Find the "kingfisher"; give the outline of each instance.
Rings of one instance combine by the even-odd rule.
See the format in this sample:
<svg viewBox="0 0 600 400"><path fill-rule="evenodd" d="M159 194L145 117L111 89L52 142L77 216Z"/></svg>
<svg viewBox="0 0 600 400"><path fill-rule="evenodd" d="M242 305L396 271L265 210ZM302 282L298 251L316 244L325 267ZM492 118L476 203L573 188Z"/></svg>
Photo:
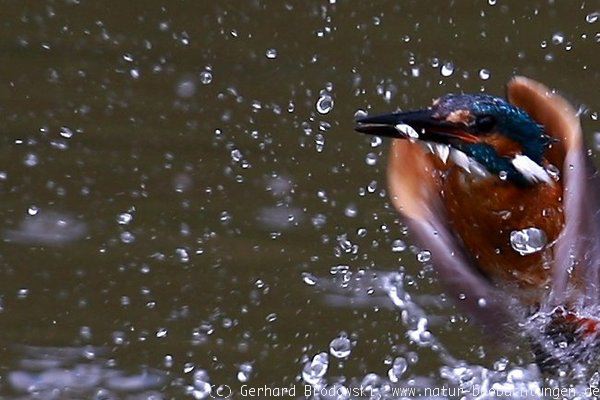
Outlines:
<svg viewBox="0 0 600 400"><path fill-rule="evenodd" d="M600 331L597 305L600 301L600 202L597 195L599 181L584 145L578 113L564 98L539 82L523 77L515 77L508 82L506 98L487 94L446 94L434 100L431 106L414 111L400 112L358 118L356 128L358 132L393 138L387 169L389 193L393 204L406 219L420 245L431 250L433 263L441 278L472 313L499 330L501 321L514 319L508 304L519 303L526 317L542 311L548 316L544 330L550 333L560 330L572 332L588 337Z"/></svg>

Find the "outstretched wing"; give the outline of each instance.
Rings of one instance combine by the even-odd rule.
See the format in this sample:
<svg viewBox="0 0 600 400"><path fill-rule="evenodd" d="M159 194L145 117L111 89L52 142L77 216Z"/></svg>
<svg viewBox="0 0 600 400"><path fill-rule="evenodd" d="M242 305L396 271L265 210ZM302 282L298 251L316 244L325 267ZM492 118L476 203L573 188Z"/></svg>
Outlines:
<svg viewBox="0 0 600 400"><path fill-rule="evenodd" d="M540 83L524 77L515 77L508 83L507 92L509 101L528 112L536 121L544 126L546 133L558 139L549 153L549 159L555 166L562 166L561 170L564 189L563 201L565 216L565 226L555 246L555 254L553 272L553 290L549 305L557 305L579 303L583 306L597 304L600 297L600 179L586 153L580 122L575 110L566 100Z"/></svg>
<svg viewBox="0 0 600 400"><path fill-rule="evenodd" d="M448 224L448 220L440 197L441 185L430 159L426 155L420 146L407 140L393 140L388 167L388 184L392 202L397 209L406 217L412 233L422 247L431 251L433 263L440 278L454 297L455 301L474 317L497 332L501 332L503 326L514 318L508 310L508 299L496 290L486 278L480 274L462 243L455 235Z"/></svg>

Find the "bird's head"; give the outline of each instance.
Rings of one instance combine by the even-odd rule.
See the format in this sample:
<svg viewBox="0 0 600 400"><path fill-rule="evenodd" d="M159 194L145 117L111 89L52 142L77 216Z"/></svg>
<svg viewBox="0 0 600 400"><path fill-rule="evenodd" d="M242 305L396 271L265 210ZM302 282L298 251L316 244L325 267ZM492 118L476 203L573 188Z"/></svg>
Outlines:
<svg viewBox="0 0 600 400"><path fill-rule="evenodd" d="M540 182L550 182L550 176L545 169L544 154L554 139L544 133L544 128L533 120L526 112L501 98L483 94L448 94L434 101L431 107L419 111L400 112L358 119L356 130L364 133L423 142L446 163L448 157L466 170L495 175L506 181L520 185L528 185Z"/></svg>

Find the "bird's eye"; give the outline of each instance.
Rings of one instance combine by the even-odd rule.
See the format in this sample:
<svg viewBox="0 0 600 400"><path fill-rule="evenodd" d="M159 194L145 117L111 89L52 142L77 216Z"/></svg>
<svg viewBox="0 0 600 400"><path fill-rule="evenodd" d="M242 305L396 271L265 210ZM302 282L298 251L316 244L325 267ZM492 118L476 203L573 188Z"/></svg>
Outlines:
<svg viewBox="0 0 600 400"><path fill-rule="evenodd" d="M481 115L483 116L478 116L475 121L475 126L478 132L489 132L494 128L496 124L496 120L494 116L488 115Z"/></svg>

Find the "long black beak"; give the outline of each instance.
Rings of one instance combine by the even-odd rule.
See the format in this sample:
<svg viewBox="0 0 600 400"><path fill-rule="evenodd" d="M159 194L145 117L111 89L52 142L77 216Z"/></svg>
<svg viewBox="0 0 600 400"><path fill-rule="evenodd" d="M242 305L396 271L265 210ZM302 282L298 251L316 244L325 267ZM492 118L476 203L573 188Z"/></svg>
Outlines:
<svg viewBox="0 0 600 400"><path fill-rule="evenodd" d="M430 141L447 144L451 144L455 142L474 142L478 139L473 135L469 133L464 125L452 123L436 117L431 109L426 109L422 110L412 111L407 112L386 114L371 117L357 118L355 130L359 132L374 135L399 139L416 139Z"/></svg>

